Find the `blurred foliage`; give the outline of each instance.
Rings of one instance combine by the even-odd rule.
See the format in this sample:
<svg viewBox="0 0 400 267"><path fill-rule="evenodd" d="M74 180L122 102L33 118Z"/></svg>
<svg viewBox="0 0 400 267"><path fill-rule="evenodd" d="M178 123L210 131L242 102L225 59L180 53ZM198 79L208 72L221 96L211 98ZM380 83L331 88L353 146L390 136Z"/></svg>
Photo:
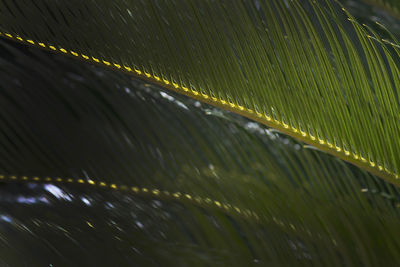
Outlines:
<svg viewBox="0 0 400 267"><path fill-rule="evenodd" d="M395 263L398 258L399 193L396 188L365 172L259 124L188 98L166 92L162 89L124 75L31 48L1 41L1 113L1 172L5 175L0 194L1 260L5 266L72 266L154 265L187 266L222 265L245 266L253 264L278 266L287 265L372 265ZM180 193L180 197L131 191L131 186ZM44 177L71 177L75 182L45 182ZM18 177L38 175L42 181L13 181L12 174ZM117 188L99 186L100 181L117 184ZM206 202L207 197L221 204ZM95 186L88 184L89 179L96 182ZM79 178L86 180L83 184L77 182ZM240 209L240 214L233 207Z"/></svg>
<svg viewBox="0 0 400 267"><path fill-rule="evenodd" d="M364 0L365 2L370 4L372 5L376 5L384 9L388 12L395 16L399 17L400 15L400 2L396 0Z"/></svg>

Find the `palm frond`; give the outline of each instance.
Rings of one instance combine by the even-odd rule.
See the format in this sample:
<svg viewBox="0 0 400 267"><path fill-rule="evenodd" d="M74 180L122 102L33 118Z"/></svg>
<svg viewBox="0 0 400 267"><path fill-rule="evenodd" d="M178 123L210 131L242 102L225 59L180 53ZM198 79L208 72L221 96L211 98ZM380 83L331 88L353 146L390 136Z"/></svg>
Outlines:
<svg viewBox="0 0 400 267"><path fill-rule="evenodd" d="M350 14L334 1L283 1L279 0L257 1L130 1L55 1L42 0L34 2L24 1L2 1L1 6L0 30L3 36L125 71L173 90L251 118L286 133L364 168L397 184L400 162L400 143L396 141L400 135L398 90L400 78L398 41L394 40L383 40L368 27L360 25Z"/></svg>

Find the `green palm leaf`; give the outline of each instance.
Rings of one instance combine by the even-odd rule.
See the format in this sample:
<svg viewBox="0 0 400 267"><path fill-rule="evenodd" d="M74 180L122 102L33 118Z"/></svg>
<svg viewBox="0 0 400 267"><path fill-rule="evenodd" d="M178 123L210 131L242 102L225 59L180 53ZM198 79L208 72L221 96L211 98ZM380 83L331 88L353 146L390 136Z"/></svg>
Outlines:
<svg viewBox="0 0 400 267"><path fill-rule="evenodd" d="M226 109L231 110L273 127L369 170L395 183L400 162L398 154L400 143L396 141L399 135L398 91L399 85L398 48L396 39L384 42L371 29L358 23L339 5L331 1L238 1L233 3L221 1L163 1L159 2L119 1L80 1L58 2L42 0L34 2L3 1L0 26L2 35L129 72L137 76L160 84L165 87Z"/></svg>

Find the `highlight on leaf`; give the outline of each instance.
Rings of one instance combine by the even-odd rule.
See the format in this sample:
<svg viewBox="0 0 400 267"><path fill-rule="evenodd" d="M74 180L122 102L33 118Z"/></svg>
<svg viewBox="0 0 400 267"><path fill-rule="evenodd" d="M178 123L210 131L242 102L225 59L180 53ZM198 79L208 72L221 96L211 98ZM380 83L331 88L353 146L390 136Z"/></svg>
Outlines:
<svg viewBox="0 0 400 267"><path fill-rule="evenodd" d="M368 27L360 25L349 13L333 0L313 1L309 0L295 1L270 0L266 1L115 1L77 1L59 2L42 0L33 2L3 1L1 10L0 29L4 36L125 71L173 90L238 113L268 125L366 169L398 185L400 161L400 142L395 141L400 135L398 90L399 86L399 48L396 41L385 42Z"/></svg>

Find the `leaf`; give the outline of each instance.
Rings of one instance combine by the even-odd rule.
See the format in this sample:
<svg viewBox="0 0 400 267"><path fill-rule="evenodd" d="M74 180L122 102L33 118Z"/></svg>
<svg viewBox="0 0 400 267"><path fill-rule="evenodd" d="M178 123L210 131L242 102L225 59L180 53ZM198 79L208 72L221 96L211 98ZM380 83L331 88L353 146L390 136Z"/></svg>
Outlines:
<svg viewBox="0 0 400 267"><path fill-rule="evenodd" d="M254 122L225 111L215 112L211 106L168 92L125 75L1 40L0 81L0 137L1 155L0 232L1 259L4 265L157 265L276 265L322 265L326 266L349 265L391 265L398 261L399 194L396 188L374 176L325 153L303 148L303 144Z"/></svg>
<svg viewBox="0 0 400 267"><path fill-rule="evenodd" d="M0 27L3 36L121 70L161 85L172 90L235 112L275 128L370 171L396 184L398 179L400 143L395 141L400 134L399 121L399 46L396 40L384 40L366 25L361 25L344 9L334 1L284 1L278 0L256 1L123 1L39 1L2 1Z"/></svg>

